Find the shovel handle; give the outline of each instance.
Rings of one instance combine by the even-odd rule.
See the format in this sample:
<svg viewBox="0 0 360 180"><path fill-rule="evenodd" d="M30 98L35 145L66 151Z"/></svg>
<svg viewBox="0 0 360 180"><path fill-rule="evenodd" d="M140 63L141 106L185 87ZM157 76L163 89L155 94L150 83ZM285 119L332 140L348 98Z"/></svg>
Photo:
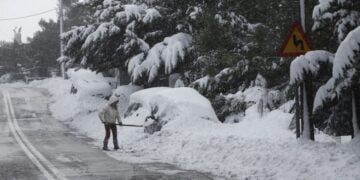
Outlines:
<svg viewBox="0 0 360 180"><path fill-rule="evenodd" d="M121 126L135 127L143 127L143 125L139 125L127 124L115 124Z"/></svg>

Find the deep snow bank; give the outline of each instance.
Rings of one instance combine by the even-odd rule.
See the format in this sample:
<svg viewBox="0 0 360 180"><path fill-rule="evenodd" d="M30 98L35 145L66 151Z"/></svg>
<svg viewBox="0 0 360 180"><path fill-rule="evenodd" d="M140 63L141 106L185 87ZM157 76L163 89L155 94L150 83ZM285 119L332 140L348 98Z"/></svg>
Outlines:
<svg viewBox="0 0 360 180"><path fill-rule="evenodd" d="M190 121L202 119L205 120L209 120L213 122L218 122L216 115L209 101L195 90L191 88L167 88L161 87L159 88L150 88L145 90L139 91L135 93L130 96L130 104L140 104L142 109L143 108L150 113L144 115L148 117L153 109L153 115L167 122L171 120L190 120Z"/></svg>
<svg viewBox="0 0 360 180"><path fill-rule="evenodd" d="M153 133L167 126L171 126L175 123L177 127L177 124L186 123L185 121L193 122L194 121L210 121L214 123L219 123L215 113L209 101L195 90L191 88L174 88L159 87L155 88L151 88L139 91L130 96L130 107L127 112L128 116L127 119L133 119L137 122L141 121L145 121L145 132L152 134ZM153 118L146 118L151 116Z"/></svg>
<svg viewBox="0 0 360 180"><path fill-rule="evenodd" d="M195 169L225 176L232 179L308 179L312 180L325 179L329 180L346 179L358 179L360 175L360 158L357 143L351 143L354 145L342 145L334 143L325 143L301 141L296 141L294 133L287 129L291 119L292 115L281 110L274 110L260 117L254 105L247 109L245 118L239 124L223 124L205 120L182 119L170 121L161 131L151 135L145 134L142 128L119 128L119 141L122 147L121 151L110 153L113 157L121 160L132 161L136 163L146 161L161 161L176 164L184 168ZM103 128L97 117L97 110L106 102L99 99L77 99L72 96L66 87L70 85L66 80L58 79L52 79L38 82L37 87L47 88L52 95L50 107L55 115L87 135L98 140L99 147L103 138ZM160 104L165 100L151 97L157 97L156 92L151 92L147 89L143 95L140 91L134 96L134 100L150 106L140 109L124 120L125 123L140 124L144 122L142 114L147 114L152 104ZM166 113L173 110L187 112L193 109L176 109L164 104L163 111L167 108ZM173 97L180 100L185 97L169 93ZM177 105L172 102L171 106ZM155 93L150 96L146 94ZM81 106L85 103L89 105Z"/></svg>
<svg viewBox="0 0 360 180"><path fill-rule="evenodd" d="M123 116L125 112L129 105L130 101L130 95L135 92L140 90L144 88L140 86L130 85L123 85L125 86L120 86L116 88L113 92L113 96L114 95L119 98L119 101L122 102L118 104L119 111L122 116Z"/></svg>

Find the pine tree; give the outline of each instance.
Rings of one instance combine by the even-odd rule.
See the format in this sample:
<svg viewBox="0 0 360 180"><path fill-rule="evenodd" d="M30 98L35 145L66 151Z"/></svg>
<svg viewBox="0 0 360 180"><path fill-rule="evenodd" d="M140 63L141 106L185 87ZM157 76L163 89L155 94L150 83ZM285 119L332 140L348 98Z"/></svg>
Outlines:
<svg viewBox="0 0 360 180"><path fill-rule="evenodd" d="M139 83L145 83L147 78L148 83L152 83L159 74L168 74L174 72L177 68L179 63L184 62L191 50L191 43L192 37L188 33L190 28L184 19L186 19L186 10L184 6L188 7L187 3L174 1L134 1L128 4L121 1L111 0L113 1L104 1L102 5L98 6L98 10L91 17L95 19L94 23L84 26L77 27L64 34L63 39L65 45L65 55L68 56L59 59L66 61L68 65L79 64L97 71L105 71L115 67L128 71L132 76L133 81Z"/></svg>
<svg viewBox="0 0 360 180"><path fill-rule="evenodd" d="M337 94L341 94L345 95L344 90L350 89L350 93L351 99L353 136L358 137L360 133L359 126L359 121L357 117L358 109L359 108L358 101L359 83L360 81L358 71L360 67L359 65L360 55L360 26L355 29L351 31L341 43L335 55L334 63L333 68L333 72L332 76L325 85L320 88L317 93L314 104L314 109L319 108L317 107L325 106L324 102L334 99Z"/></svg>
<svg viewBox="0 0 360 180"><path fill-rule="evenodd" d="M314 23L312 28L315 32L315 30L322 30L326 28L332 29L334 34L337 38L339 44L343 40L349 32L355 28L360 25L360 2L357 0L329 0L327 1L319 1L319 4L314 7L313 12L313 17Z"/></svg>
<svg viewBox="0 0 360 180"><path fill-rule="evenodd" d="M322 51L318 50L319 51L312 51L308 52L304 55L300 55L292 61L290 68L290 85L295 85L297 89L299 86L303 94L301 98L300 103L302 108L301 112L303 113L301 117L302 117L303 128L301 136L302 138L314 140L314 120L311 113L313 100L312 91L314 85L313 82L323 64L332 63L334 56L333 54L326 51Z"/></svg>

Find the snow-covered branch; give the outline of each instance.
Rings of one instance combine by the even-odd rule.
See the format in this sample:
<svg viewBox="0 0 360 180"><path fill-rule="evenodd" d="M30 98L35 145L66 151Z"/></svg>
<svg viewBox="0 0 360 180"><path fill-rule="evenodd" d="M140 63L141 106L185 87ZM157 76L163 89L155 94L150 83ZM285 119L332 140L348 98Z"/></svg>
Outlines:
<svg viewBox="0 0 360 180"><path fill-rule="evenodd" d="M133 73L132 74L133 81L135 81L139 78L145 73L148 75L148 81L151 82L156 78L159 69L162 64L165 68L165 73L168 74L172 72L177 66L180 62L184 61L186 54L191 50L192 36L188 34L184 33L178 33L176 34L165 38L164 41L156 44L148 51L146 56L140 64L139 61L139 55L134 58L130 59L129 64L128 71Z"/></svg>
<svg viewBox="0 0 360 180"><path fill-rule="evenodd" d="M314 6L312 17L314 21L313 25L312 30L316 30L320 28L325 21L330 21L335 23L335 32L337 35L339 43L344 39L349 32L350 31L357 26L360 25L360 11L358 8L360 5L359 1L353 0L320 0L318 5Z"/></svg>
<svg viewBox="0 0 360 180"><path fill-rule="evenodd" d="M334 79L339 79L344 78L349 80L352 78L356 71L355 69L355 65L358 65L360 60L360 26L355 29L356 30L351 31L340 45L337 50L334 61L333 72L332 71Z"/></svg>
<svg viewBox="0 0 360 180"><path fill-rule="evenodd" d="M319 50L315 50L317 51L312 51L308 52L304 55L301 55L295 58L291 64L290 69L290 84L295 84L300 83L304 81L306 75L311 74L315 76L320 68L320 63L332 63L334 58L333 54L327 51Z"/></svg>
<svg viewBox="0 0 360 180"><path fill-rule="evenodd" d="M333 67L332 78L328 80L328 81L325 85L321 86L317 92L315 97L313 111L322 106L324 102L334 99L337 95L341 93L341 90L345 87L351 86L351 82L355 73L356 73L355 66L359 64L360 56L359 57L360 49L360 26L354 30L350 32L340 45L336 53L334 58Z"/></svg>

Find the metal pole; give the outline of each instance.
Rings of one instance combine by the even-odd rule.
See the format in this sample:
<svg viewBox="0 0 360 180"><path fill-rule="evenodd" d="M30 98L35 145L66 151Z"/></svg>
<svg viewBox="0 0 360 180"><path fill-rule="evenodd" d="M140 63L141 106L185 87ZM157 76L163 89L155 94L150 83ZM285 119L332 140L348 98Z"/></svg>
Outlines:
<svg viewBox="0 0 360 180"><path fill-rule="evenodd" d="M64 52L63 45L61 39L61 35L63 32L63 1L61 0L59 0L59 9L60 7L59 11L60 29L60 35L59 33L60 39L60 48L61 58L64 54L63 50ZM61 67L61 75L64 79L65 77L65 66L64 62L61 62L60 69Z"/></svg>
<svg viewBox="0 0 360 180"><path fill-rule="evenodd" d="M300 138L300 112L299 97L299 88L300 87L296 86L295 91L295 111L296 109L295 113L296 129L296 138Z"/></svg>
<svg viewBox="0 0 360 180"><path fill-rule="evenodd" d="M300 10L301 24L304 32L306 32L305 19L306 18L305 15L305 0L300 0Z"/></svg>
<svg viewBox="0 0 360 180"><path fill-rule="evenodd" d="M303 85L301 85L305 82L301 83L299 88L300 92L300 132L301 136L303 135L304 127L304 118L303 113L304 109L304 105L303 101L304 101Z"/></svg>

